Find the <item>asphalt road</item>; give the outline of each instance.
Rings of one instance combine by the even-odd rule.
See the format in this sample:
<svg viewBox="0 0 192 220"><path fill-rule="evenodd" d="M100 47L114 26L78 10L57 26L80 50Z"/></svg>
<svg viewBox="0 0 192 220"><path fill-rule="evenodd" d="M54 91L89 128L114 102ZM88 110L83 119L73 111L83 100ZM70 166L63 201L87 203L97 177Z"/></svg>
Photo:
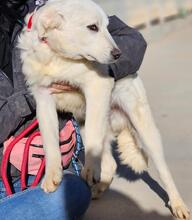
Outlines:
<svg viewBox="0 0 192 220"><path fill-rule="evenodd" d="M166 159L176 184L183 198L191 210L192 208L192 84L192 25L180 25L176 30L170 31L149 44L147 52L142 66L139 73L143 80L147 91L149 100L154 116L157 125L160 130L163 140ZM125 167L120 166L117 174L110 188L100 200L92 202L90 207L85 217L85 220L167 220L171 219L169 210L165 206L163 199L166 199L162 186L156 171L153 166L152 162L150 162L149 174L145 174L140 179L135 176Z"/></svg>

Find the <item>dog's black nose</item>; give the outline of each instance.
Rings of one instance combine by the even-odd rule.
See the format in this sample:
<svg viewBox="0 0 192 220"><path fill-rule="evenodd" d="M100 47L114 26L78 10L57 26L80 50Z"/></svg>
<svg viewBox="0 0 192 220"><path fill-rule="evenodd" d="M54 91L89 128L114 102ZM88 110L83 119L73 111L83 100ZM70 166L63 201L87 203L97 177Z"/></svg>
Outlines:
<svg viewBox="0 0 192 220"><path fill-rule="evenodd" d="M119 59L121 55L121 51L119 49L115 48L111 51L111 53L112 55L115 60Z"/></svg>

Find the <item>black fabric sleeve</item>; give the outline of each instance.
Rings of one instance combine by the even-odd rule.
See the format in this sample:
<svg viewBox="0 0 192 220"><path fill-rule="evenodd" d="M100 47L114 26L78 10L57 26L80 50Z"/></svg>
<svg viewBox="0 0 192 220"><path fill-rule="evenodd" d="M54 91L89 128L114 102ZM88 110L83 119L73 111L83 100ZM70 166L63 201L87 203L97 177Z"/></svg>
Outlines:
<svg viewBox="0 0 192 220"><path fill-rule="evenodd" d="M109 24L108 29L113 38L122 52L122 54L120 58L116 63L108 65L95 63L92 65L102 73L102 74L111 76L115 78L115 80L117 80L129 75L134 75L139 69L143 59L147 45L146 41L145 40L141 34L135 29L128 26L117 17L116 16L113 16L109 17Z"/></svg>
<svg viewBox="0 0 192 220"><path fill-rule="evenodd" d="M11 86L7 79L2 75L2 71L0 71L0 123L1 127L0 134L0 144L4 142L12 132L14 132L23 121L25 120L26 116L28 116L34 112L34 103L33 98L32 98L27 90L20 91L18 92L14 92L14 90Z"/></svg>

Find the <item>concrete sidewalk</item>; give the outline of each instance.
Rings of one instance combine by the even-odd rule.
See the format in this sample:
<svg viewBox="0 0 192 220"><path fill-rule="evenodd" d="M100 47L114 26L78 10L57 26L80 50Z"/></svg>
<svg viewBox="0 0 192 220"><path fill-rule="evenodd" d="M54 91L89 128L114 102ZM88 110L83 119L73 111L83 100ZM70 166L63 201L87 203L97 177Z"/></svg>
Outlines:
<svg viewBox="0 0 192 220"><path fill-rule="evenodd" d="M187 205L192 209L192 31L191 26L185 27L177 30L177 32L171 33L154 42L149 45L142 67L139 74L143 78L156 122L161 132L163 140L166 158L168 164L177 186ZM126 167L120 166L118 170L118 176L116 176L110 188L99 201L93 201L86 215L85 220L169 220L171 219L169 210L164 206L164 200L166 200L166 196L152 163L150 161L150 167L149 174L146 174L140 179L133 175Z"/></svg>

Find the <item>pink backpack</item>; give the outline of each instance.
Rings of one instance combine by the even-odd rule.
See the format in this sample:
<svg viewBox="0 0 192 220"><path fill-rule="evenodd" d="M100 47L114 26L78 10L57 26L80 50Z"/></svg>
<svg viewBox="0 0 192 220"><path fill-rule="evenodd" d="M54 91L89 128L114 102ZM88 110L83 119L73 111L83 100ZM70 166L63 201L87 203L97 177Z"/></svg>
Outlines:
<svg viewBox="0 0 192 220"><path fill-rule="evenodd" d="M33 187L37 186L41 178L44 173L45 167L45 160L43 147L42 142L42 138L39 131L37 130L31 133L34 129L38 127L38 123L36 119L23 131L19 135L15 137L11 137L6 141L4 143L4 151L2 161L1 170L2 180L4 184L6 191L7 195L11 195L13 193L10 186L9 181L7 177L8 165L9 161L13 165L19 170L21 171L21 190L25 190L27 188L26 179L26 174L36 175L35 179L31 185ZM77 155L74 155L74 151L76 146L76 130L71 120L68 120L64 127L60 132L60 149L62 156L62 163L64 168L68 167L71 161L72 157Z"/></svg>

